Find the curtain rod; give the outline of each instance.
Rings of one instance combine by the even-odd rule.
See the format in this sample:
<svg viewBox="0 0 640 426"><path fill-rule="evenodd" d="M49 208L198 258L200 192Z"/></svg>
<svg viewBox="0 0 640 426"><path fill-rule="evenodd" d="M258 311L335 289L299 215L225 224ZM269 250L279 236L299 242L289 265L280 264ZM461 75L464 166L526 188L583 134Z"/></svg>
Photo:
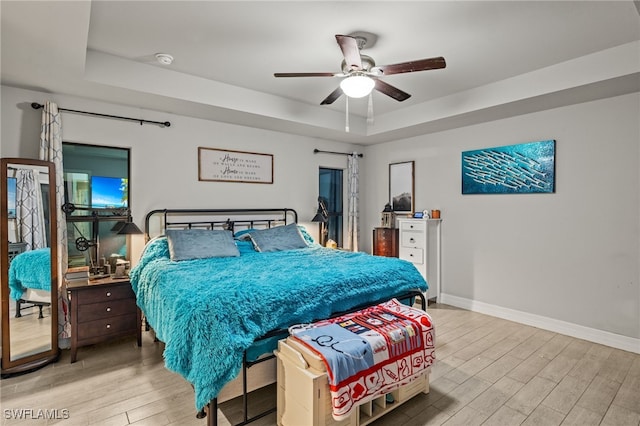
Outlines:
<svg viewBox="0 0 640 426"><path fill-rule="evenodd" d="M104 114L84 111L75 110L62 108L58 108L60 111L97 116L107 118L111 118L132 121L139 122L141 126L146 123L149 124L156 124L162 127L168 127L172 124L168 121L163 122L147 120L113 115ZM38 109L43 108L43 105L33 102L31 105L33 109Z"/></svg>
<svg viewBox="0 0 640 426"><path fill-rule="evenodd" d="M353 153L347 153L330 151L326 151L315 149L314 150L314 154L319 153L325 153L343 155L353 155ZM356 153L357 156L362 158L364 154L360 153Z"/></svg>

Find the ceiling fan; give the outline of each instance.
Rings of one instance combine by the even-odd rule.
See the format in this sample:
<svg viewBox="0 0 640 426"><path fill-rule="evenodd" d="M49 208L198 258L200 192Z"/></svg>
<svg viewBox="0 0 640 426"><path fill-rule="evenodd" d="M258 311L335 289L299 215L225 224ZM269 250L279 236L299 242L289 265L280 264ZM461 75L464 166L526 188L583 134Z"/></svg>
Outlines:
<svg viewBox="0 0 640 426"><path fill-rule="evenodd" d="M342 62L342 72L273 73L275 77L343 77L339 87L330 94L322 101L321 105L331 104L343 94L354 98L366 96L374 89L400 102L408 99L411 95L383 81L379 77L396 74L444 68L446 64L444 57L436 57L388 65L376 66L374 60L370 57L359 52L367 43L367 38L360 35L335 35L336 40L342 51L344 58Z"/></svg>

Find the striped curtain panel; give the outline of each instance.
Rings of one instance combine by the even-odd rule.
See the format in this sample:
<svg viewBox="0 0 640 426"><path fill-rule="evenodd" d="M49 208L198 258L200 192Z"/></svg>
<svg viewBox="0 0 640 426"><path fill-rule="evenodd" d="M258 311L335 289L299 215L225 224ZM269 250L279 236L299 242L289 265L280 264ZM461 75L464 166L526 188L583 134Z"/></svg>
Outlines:
<svg viewBox="0 0 640 426"><path fill-rule="evenodd" d="M16 216L18 220L18 227L21 241L27 244L26 250L32 250L47 247L46 231L42 193L40 185L39 172L32 169L18 169L15 174L17 182L16 205Z"/></svg>
<svg viewBox="0 0 640 426"><path fill-rule="evenodd" d="M59 348L70 348L71 326L69 316L69 303L65 283L63 277L67 270L68 260L67 233L66 215L62 212L61 207L64 202L64 186L61 118L56 104L47 100L43 107L40 141L40 159L53 162L55 166L56 178L55 196L57 213L58 257L58 307L59 311L58 320L58 326Z"/></svg>
<svg viewBox="0 0 640 426"><path fill-rule="evenodd" d="M345 247L351 251L356 252L359 250L359 211L358 207L359 197L359 177L358 154L355 152L348 156L348 165L347 169L348 179L348 185L347 189L348 193L348 210L347 237Z"/></svg>

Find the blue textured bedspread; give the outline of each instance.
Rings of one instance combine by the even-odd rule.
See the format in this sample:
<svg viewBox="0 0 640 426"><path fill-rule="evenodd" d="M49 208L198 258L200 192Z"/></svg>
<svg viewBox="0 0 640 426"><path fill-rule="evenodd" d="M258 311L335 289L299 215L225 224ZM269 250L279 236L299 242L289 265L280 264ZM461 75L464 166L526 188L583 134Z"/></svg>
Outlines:
<svg viewBox="0 0 640 426"><path fill-rule="evenodd" d="M403 260L342 251L314 246L308 248L268 253L245 252L239 257L214 258L175 262L170 261L167 240L163 237L148 243L138 265L132 269L130 276L137 302L160 339L165 343L164 359L167 368L180 374L194 386L196 407L200 409L216 396L225 384L236 377L241 369L243 353L259 337L272 330L328 317L333 313L343 311L364 303L375 302L412 289L426 290L426 283L415 267L410 263Z"/></svg>
<svg viewBox="0 0 640 426"><path fill-rule="evenodd" d="M29 288L33 289L50 291L51 287L51 257L49 248L42 248L21 253L12 259L9 270L9 278L10 298L14 300L18 300L22 298L24 291Z"/></svg>

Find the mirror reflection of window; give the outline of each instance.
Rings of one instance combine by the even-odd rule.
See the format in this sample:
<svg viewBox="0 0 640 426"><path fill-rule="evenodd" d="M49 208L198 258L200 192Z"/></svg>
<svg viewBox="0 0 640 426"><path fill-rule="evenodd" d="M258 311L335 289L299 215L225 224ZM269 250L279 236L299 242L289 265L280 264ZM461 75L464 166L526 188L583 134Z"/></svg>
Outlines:
<svg viewBox="0 0 640 426"><path fill-rule="evenodd" d="M90 202L89 199L90 194L89 179L89 173L67 172L64 173L65 189L65 201L73 204L77 206L81 206L88 207ZM83 212L79 210L70 213L73 215L81 215Z"/></svg>

